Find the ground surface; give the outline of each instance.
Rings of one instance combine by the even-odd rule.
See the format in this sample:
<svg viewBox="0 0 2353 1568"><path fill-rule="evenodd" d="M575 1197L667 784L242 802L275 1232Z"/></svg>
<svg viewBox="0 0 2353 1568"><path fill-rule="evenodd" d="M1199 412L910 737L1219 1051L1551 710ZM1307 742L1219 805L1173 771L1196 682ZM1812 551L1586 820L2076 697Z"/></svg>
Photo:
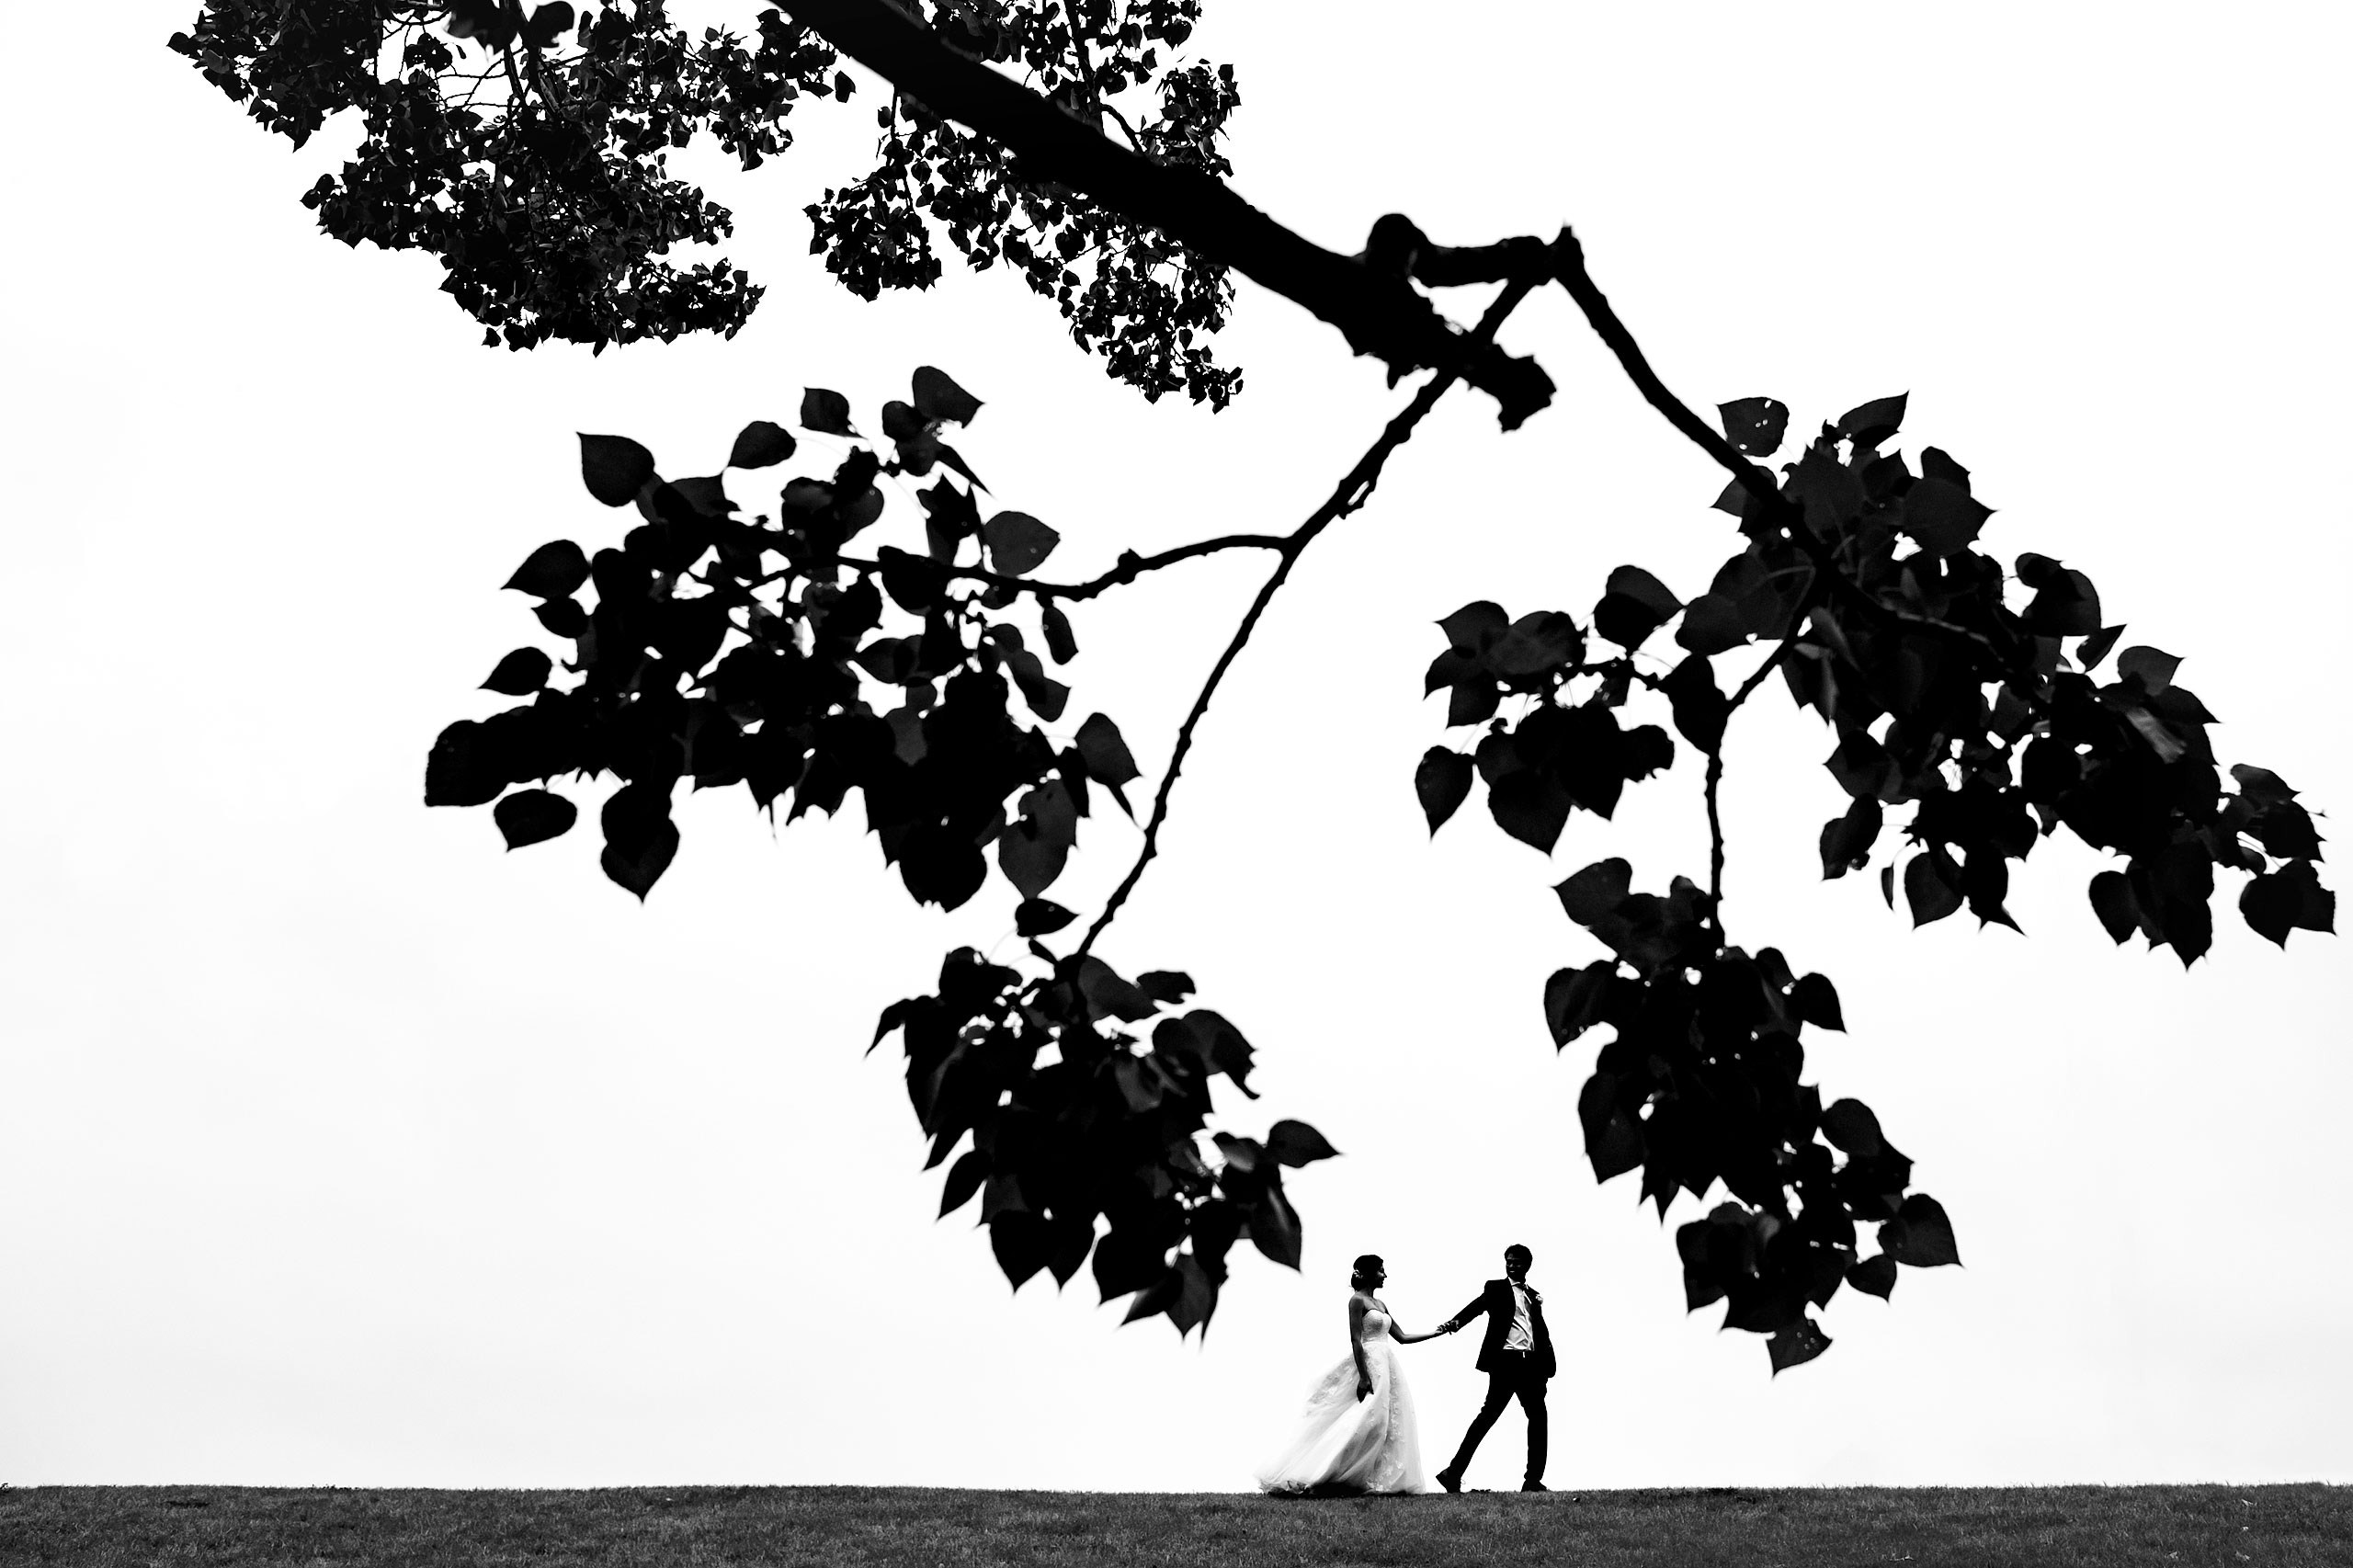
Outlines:
<svg viewBox="0 0 2353 1568"><path fill-rule="evenodd" d="M2259 1564L2338 1568L2353 1562L2353 1487L1731 1490L1446 1496L1290 1502L1245 1495L1034 1493L867 1488L705 1488L500 1492L90 1487L0 1489L0 1562L8 1567L205 1563L369 1568L394 1564L862 1564L944 1568L1000 1564L1324 1568L1452 1564L1787 1568L1897 1562L1970 1565Z"/></svg>

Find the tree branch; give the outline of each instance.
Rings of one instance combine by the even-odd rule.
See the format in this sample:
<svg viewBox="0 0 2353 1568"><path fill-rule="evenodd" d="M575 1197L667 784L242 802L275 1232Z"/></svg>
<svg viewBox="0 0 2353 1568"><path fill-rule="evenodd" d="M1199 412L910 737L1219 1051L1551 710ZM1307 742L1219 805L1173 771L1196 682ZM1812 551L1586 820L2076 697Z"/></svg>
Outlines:
<svg viewBox="0 0 2353 1568"><path fill-rule="evenodd" d="M1199 169L1159 164L1125 148L1045 99L949 48L922 24L883 0L779 0L782 10L938 116L961 121L1017 158L1023 179L1069 186L1123 220L1162 232L1211 262L1229 267L1301 305L1340 330L1354 351L1381 358L1397 376L1421 368L1436 368L1494 396L1504 428L1514 428L1550 402L1553 383L1534 360L1505 354L1489 341L1465 336L1443 318L1402 273L1384 272L1307 241Z"/></svg>
<svg viewBox="0 0 2353 1568"><path fill-rule="evenodd" d="M1281 542L1279 564L1255 598L1209 676L1177 733L1169 761L1156 791L1138 858L1084 937L1073 956L1085 957L1127 900L1157 851L1172 793L1199 722L1222 680L1304 549L1331 524L1355 512L1370 498L1388 457L1410 437L1415 427L1460 377L1459 369L1442 368L1391 422L1323 506ZM1487 310L1473 335L1474 341L1487 343L1505 320L1536 286L1532 279L1510 282Z"/></svg>
<svg viewBox="0 0 2353 1568"><path fill-rule="evenodd" d="M1712 457L1751 495L1764 503L1790 542L1808 556L1834 596L1874 619L1915 627L1972 645L1991 662L1998 677L2018 686L2022 697L2040 712L2046 709L2029 683L2015 682L2017 660L1978 631L1887 604L1866 592L1838 567L1829 546L1806 525L1802 509L1782 493L1770 473L1741 454L1723 435L1667 390L1586 268L1582 247L1565 227L1551 246L1556 277L1646 400L1681 433Z"/></svg>

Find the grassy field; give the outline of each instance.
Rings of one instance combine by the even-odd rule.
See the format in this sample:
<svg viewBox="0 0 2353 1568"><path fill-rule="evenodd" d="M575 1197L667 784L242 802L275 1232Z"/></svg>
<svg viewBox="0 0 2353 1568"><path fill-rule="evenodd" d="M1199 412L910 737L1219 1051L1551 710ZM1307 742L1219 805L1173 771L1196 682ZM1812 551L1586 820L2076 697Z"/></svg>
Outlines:
<svg viewBox="0 0 2353 1568"><path fill-rule="evenodd" d="M563 1492L74 1487L0 1490L0 1563L9 1568L130 1564L347 1565L672 1565L831 1564L947 1568L1000 1564L1324 1568L1455 1564L1782 1568L1858 1564L2069 1565L2262 1564L2325 1568L2353 1564L2353 1487L2253 1487L1744 1490L1511 1494L1298 1502L1225 1494L1131 1494L863 1488L644 1488Z"/></svg>

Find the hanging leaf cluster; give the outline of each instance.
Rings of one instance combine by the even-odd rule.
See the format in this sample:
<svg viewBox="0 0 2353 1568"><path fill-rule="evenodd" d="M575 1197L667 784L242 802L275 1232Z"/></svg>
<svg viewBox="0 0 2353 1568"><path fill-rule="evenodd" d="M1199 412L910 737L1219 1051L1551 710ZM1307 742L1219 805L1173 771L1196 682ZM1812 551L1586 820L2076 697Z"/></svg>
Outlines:
<svg viewBox="0 0 2353 1568"><path fill-rule="evenodd" d="M1093 956L1063 958L1047 974L1029 978L961 948L946 959L936 993L895 1003L882 1014L876 1040L899 1031L906 1047L908 1091L937 1166L969 1139L946 1176L942 1215L978 1199L998 1264L1015 1287L1042 1269L1066 1284L1089 1259L1103 1301L1132 1296L1125 1322L1164 1314L1184 1334L1205 1325L1214 1310L1233 1243L1245 1236L1269 1259L1296 1269L1301 1258L1301 1222L1282 1190L1281 1173L1336 1153L1315 1130L1293 1119L1275 1122L1263 1141L1219 1131L1205 1150L1200 1137L1211 1110L1210 1080L1222 1074L1245 1095L1254 1051L1234 1027L1212 1010L1182 1008L1194 985L1183 973L1148 971L1130 981Z"/></svg>
<svg viewBox="0 0 2353 1568"><path fill-rule="evenodd" d="M1677 1232L1689 1309L1726 1301L1725 1326L1766 1335L1775 1371L1811 1358L1831 1343L1807 1309L1824 1306L1844 1283L1885 1298L1893 1292L1898 1263L1930 1266L1959 1261L1940 1205L1909 1188L1911 1164L1879 1135L1875 1114L1853 1098L1824 1107L1819 1090L1802 1081L1805 1028L1845 1028L1836 986L1823 974L1796 975L1777 949L1750 954L1722 940L1707 893L1678 877L1665 896L1631 892L1631 867L1614 858L1583 869L1556 890L1565 913L1612 951L1612 958L1555 973L1544 990L1545 1017L1555 1043L1563 1048L1597 1026L1611 1031L1578 1098L1588 1158L1599 1181L1640 1169L1642 1197L1655 1203L1662 1220L1678 1191L1704 1200L1719 1182L1732 1199ZM1859 1256L1858 1225L1877 1223L1877 1253ZM1934 1247L1907 1239L1933 1233L1943 1240Z"/></svg>
<svg viewBox="0 0 2353 1568"><path fill-rule="evenodd" d="M1836 737L1825 767L1853 802L1818 835L1826 878L1881 863L1879 884L1892 905L1899 881L1915 925L1969 909L1984 923L2008 924L2009 868L2060 828L2124 863L2094 875L2088 892L2098 920L2120 943L2136 931L2189 963L2210 948L2217 870L2246 873L2238 908L2251 928L2281 944L2290 929L2333 930L2334 896L2319 883L2320 836L2292 790L2266 769L2236 766L2225 789L2207 736L2213 715L2174 678L2179 660L2143 645L2118 653L2111 679L2097 674L2120 639L2086 574L2043 555L2021 554L2011 573L1976 546L1990 516L1960 463L1930 447L1914 469L1893 450L1905 399L1868 403L1824 427L1769 487L1732 484L1718 505L1739 518L1747 541L1688 603L1642 568L1620 567L1585 623L1556 610L1518 617L1483 600L1449 615L1425 689L1448 692L1448 724L1485 728L1472 750L1433 746L1418 766L1415 786L1434 833L1483 780L1489 814L1506 834L1549 854L1574 809L1609 817L1624 788L1667 767L1674 745L1661 727L1620 722L1629 701L1662 705L1676 732L1707 760L1712 860L1708 888L1677 877L1665 896L1632 892L1625 861L1590 865L1559 885L1563 908L1614 957L1553 976L1544 994L1548 1026L1561 1047L1600 1024L1613 1031L1579 1100L1588 1155L1600 1180L1636 1169L1662 1215L1677 1190L1704 1198L1719 1181L1734 1199L1677 1233L1690 1306L1727 1301L1727 1325L1768 1334L1775 1369L1817 1356L1830 1343L1809 1315L1845 1282L1886 1297L1898 1266L1957 1262L1949 1224L1859 1101L1823 1105L1802 1074L1802 1027L1844 1028L1832 983L1728 944L1718 909L1724 847L1715 809L1725 728L1735 710L1772 672ZM1766 457L1783 443L1787 407L1761 397L1722 407L1724 433L1740 452ZM1878 1222L1880 1252L1858 1257L1856 1223ZM1730 695L1715 663L1723 657L1750 666ZM1648 644L1669 626L1678 653L1654 656Z"/></svg>
<svg viewBox="0 0 2353 1568"><path fill-rule="evenodd" d="M333 116L356 113L364 131L358 152L303 198L334 238L432 254L448 270L443 289L485 328L485 341L520 350L551 339L595 346L741 329L764 291L727 258L674 262L676 246L717 244L733 232L731 211L667 167L670 152L707 139L750 171L790 147L788 116L803 101L847 100L855 89L834 48L771 6L758 8L749 34L679 27L660 0L580 6L495 0L206 0L199 17L169 43L264 127L303 145ZM897 96L881 110L876 170L808 209L828 268L862 296L936 281L935 228L977 267L1004 260L1059 307L1076 340L1152 398L1176 389L1222 406L1239 386L1239 373L1215 365L1205 341L1224 324L1233 291L1224 273L1155 233L1112 222L1075 192L1027 182L990 146ZM1196 0L1063 6L1039 0L952 0L928 7L932 28L961 50L1014 67L1071 110L1120 131L1154 160L1228 173L1216 142L1237 101L1232 72L1180 56L1199 15Z"/></svg>
<svg viewBox="0 0 2353 1568"><path fill-rule="evenodd" d="M2016 926L2005 905L2010 866L2060 827L2125 863L2092 880L2094 907L2116 941L2136 931L2188 964L2210 949L2217 870L2249 874L2238 905L2251 928L2282 945L2289 929L2332 930L2334 900L2317 882L2320 839L2294 793L2266 769L2236 766L2225 789L2208 737L2214 715L2174 676L2181 661L2149 646L2125 647L2108 679L2098 674L2125 628L2107 622L2090 577L2046 555L2018 554L2010 573L1975 544L1992 512L1972 494L1970 473L1936 447L1922 450L1916 475L1900 453L1879 450L1896 434L1905 409L1903 396L1866 403L1828 426L1784 472L1779 507L1733 485L1720 500L1752 541L1691 608L1677 638L1698 658L1783 634L1772 623L1789 584L1815 570L1825 586L1809 597L1780 668L1791 696L1830 724L1837 742L1826 766L1853 802L1820 836L1826 877L1867 865L1894 809L1914 808L1879 878L1891 904L1899 878L1915 925L1968 908L1983 921Z"/></svg>

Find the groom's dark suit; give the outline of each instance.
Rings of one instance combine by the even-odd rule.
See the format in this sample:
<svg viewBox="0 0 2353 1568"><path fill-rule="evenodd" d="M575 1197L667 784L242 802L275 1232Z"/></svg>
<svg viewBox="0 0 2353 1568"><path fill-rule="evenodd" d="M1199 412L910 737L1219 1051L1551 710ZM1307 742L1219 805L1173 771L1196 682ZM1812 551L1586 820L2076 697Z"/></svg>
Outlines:
<svg viewBox="0 0 2353 1568"><path fill-rule="evenodd" d="M1487 1395L1446 1473L1461 1478L1479 1446L1505 1407L1515 1396L1520 1401L1528 1421L1529 1452L1525 1481L1540 1483L1547 1460L1548 1423L1545 1401L1546 1384L1556 1370L1556 1359L1538 1292L1525 1284L1530 1345L1523 1351L1506 1347L1519 1308L1510 1280L1500 1278L1487 1281L1481 1294L1450 1321L1465 1325L1483 1313L1489 1320L1475 1367L1491 1378Z"/></svg>

